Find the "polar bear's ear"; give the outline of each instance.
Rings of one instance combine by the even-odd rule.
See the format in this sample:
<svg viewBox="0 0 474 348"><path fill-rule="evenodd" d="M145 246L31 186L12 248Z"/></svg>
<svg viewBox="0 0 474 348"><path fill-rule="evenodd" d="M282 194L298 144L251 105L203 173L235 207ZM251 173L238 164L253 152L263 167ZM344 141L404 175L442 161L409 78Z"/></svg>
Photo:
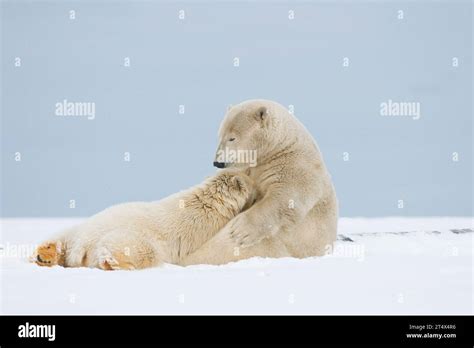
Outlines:
<svg viewBox="0 0 474 348"><path fill-rule="evenodd" d="M258 108L254 115L258 122L259 121L264 127L264 125L268 124L268 120L270 115L268 108L266 106L262 106Z"/></svg>

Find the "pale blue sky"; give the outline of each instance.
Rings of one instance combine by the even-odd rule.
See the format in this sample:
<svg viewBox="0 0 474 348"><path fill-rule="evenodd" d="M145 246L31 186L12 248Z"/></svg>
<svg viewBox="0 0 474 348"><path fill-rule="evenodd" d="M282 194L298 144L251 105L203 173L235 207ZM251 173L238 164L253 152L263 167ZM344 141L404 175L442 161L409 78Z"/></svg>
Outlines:
<svg viewBox="0 0 474 348"><path fill-rule="evenodd" d="M87 216L116 203L135 200L156 200L196 184L213 172L212 162L217 143L217 129L228 105L255 98L273 99L285 105L294 105L296 115L307 127L318 142L336 187L342 216L385 216L472 215L472 3L468 1L404 2L245 2L186 2L112 1L108 2L4 1L2 5L2 216ZM389 100L420 102L421 119L380 116L380 104ZM95 119L55 116L55 104L64 100L95 103ZM177 19L180 8L186 11L185 21ZM288 20L288 10L295 10L295 20ZM459 152L459 162L452 162L452 152ZM130 152L131 162L123 161L124 152ZM240 67L233 67L233 57L239 57ZM179 104L185 104L185 114L178 114ZM21 152L22 162L15 161L15 152ZM130 57L130 67L123 67L125 57ZM349 57L349 67L343 67L343 57ZM76 209L69 208L70 199L76 200ZM21 67L15 67L15 57L21 58ZM452 67L453 56L458 58L459 66ZM399 199L404 200L404 209L397 208ZM69 19L69 10L74 10L76 19ZM343 161L343 152L349 152L349 161ZM397 19L402 8L404 19Z"/></svg>

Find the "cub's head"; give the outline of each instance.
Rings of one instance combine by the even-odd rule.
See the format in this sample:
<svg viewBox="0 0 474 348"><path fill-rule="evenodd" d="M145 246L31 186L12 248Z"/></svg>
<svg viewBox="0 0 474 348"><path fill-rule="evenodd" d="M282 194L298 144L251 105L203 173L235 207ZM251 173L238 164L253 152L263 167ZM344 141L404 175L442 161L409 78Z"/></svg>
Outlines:
<svg viewBox="0 0 474 348"><path fill-rule="evenodd" d="M255 167L258 160L263 158L268 150L277 141L278 135L275 138L276 129L279 123L277 117L277 109L282 106L274 102L263 100L250 100L237 105L229 109L222 122L219 131L219 144L214 161L214 166L219 168L236 167L242 168Z"/></svg>

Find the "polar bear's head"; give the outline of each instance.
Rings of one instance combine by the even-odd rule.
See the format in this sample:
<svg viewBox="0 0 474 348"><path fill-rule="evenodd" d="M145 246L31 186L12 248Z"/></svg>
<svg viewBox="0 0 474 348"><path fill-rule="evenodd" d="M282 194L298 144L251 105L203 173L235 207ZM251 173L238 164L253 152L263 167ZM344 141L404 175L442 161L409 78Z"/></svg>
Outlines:
<svg viewBox="0 0 474 348"><path fill-rule="evenodd" d="M281 121L282 115L288 114L288 111L280 105L274 102L265 100L250 100L237 105L230 108L224 118L219 130L219 144L214 161L214 166L219 168L230 167L255 167L258 160L262 159L268 151L278 143L282 134L281 127L282 123Z"/></svg>

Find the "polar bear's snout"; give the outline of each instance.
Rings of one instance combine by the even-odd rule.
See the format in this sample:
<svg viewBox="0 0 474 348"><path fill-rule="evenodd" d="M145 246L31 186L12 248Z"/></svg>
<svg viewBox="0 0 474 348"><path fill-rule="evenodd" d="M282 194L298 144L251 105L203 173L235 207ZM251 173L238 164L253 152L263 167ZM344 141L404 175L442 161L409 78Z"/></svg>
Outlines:
<svg viewBox="0 0 474 348"><path fill-rule="evenodd" d="M216 152L213 163L213 166L219 168L225 168L228 166L228 162L227 164L226 161L225 157L222 156L222 152L224 151L221 150L222 146L220 144Z"/></svg>
<svg viewBox="0 0 474 348"><path fill-rule="evenodd" d="M224 168L226 167L226 163L222 162L214 161L213 164L215 167L220 168Z"/></svg>

